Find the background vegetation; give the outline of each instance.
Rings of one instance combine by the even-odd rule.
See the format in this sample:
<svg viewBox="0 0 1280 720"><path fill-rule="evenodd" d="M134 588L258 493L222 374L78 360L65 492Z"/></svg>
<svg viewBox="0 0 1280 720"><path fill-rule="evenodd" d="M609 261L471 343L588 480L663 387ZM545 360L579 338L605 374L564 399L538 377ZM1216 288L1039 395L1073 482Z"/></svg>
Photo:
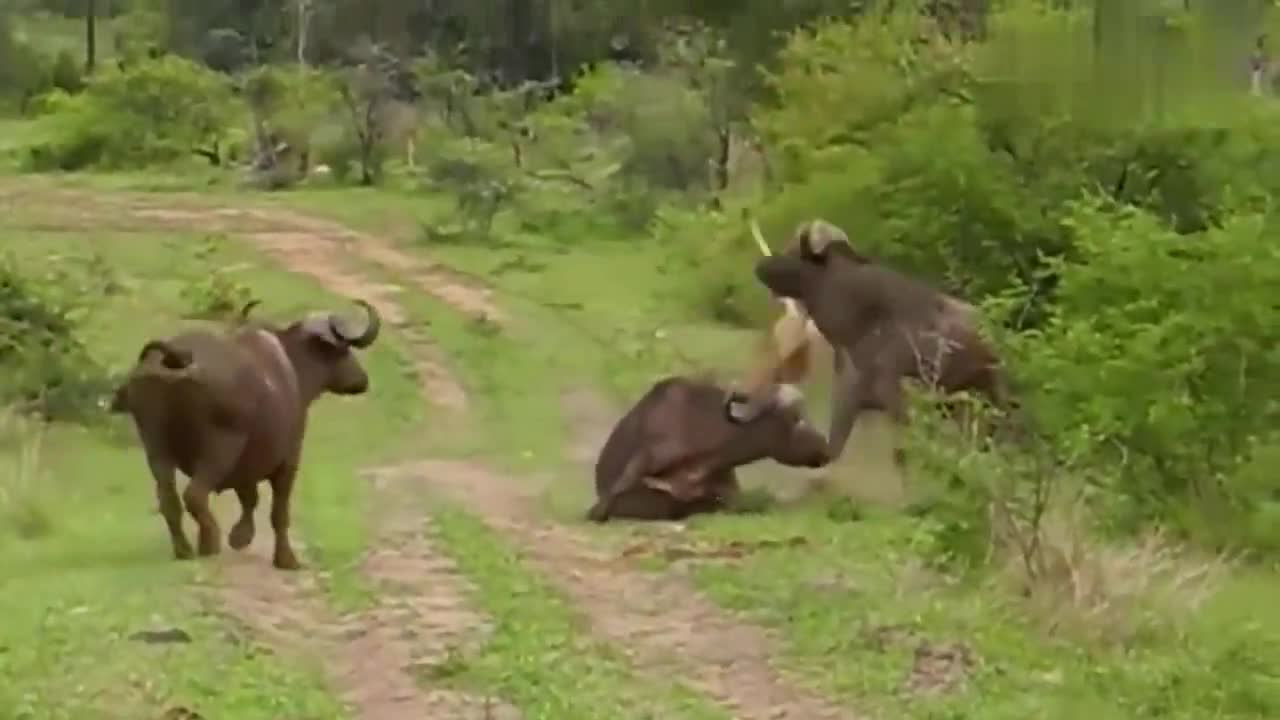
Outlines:
<svg viewBox="0 0 1280 720"><path fill-rule="evenodd" d="M948 717L1027 717L1026 693L1063 700L1055 717L1268 717L1280 713L1276 627L1245 624L1277 588L1273 554L1280 549L1280 487L1271 465L1280 454L1280 247L1273 200L1280 191L1280 115L1262 35L1277 21L1270 2L946 0L877 3L828 0L414 2L410 0L109 1L23 0L0 7L0 165L16 172L115 173L108 182L153 190L192 187L308 210L389 234L492 281L512 306L541 324L537 341L488 336L437 321L518 459L561 440L525 421L555 400L557 357L626 399L658 374L695 365L735 369L746 342L733 329L760 326L772 311L747 270L756 253L744 218L753 216L777 245L800 220L821 216L847 229L859 249L983 306L1011 366L1034 432L1023 450L991 449L926 419L913 426L913 474L890 508L860 497L790 517L722 519L707 531L722 540L825 521L832 543L814 554L772 556L698 574L713 597L790 629L797 658L847 657L827 682L855 699L889 692L848 669L865 658L830 638L861 598L843 586L820 598L795 588L848 557L890 558L894 569L869 560L856 571L872 595L898 592L901 568L916 563L959 580L883 610L885 622L921 622L972 635L1056 679L1009 683L988 667L980 682L1002 690L957 701ZM57 420L93 423L108 374L86 338L86 308L119 291L101 256L85 256L83 274L6 258L0 265L0 401ZM1027 612L1017 631L999 624L1004 602ZM566 342L600 351L590 360L564 360ZM222 287L182 296L215 309ZM1011 579L1015 590L992 602L982 589Z"/></svg>

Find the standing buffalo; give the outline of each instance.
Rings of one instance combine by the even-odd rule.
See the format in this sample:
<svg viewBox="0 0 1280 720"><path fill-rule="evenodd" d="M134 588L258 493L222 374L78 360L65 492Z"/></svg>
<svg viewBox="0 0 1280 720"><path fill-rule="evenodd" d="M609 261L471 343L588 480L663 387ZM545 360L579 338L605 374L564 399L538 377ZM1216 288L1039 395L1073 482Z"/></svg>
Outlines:
<svg viewBox="0 0 1280 720"><path fill-rule="evenodd" d="M316 312L281 329L246 318L253 302L242 311L241 326L221 333L194 330L144 344L134 368L115 392L110 410L132 416L156 486L158 504L169 530L175 558L192 558L192 548L182 528L182 505L198 525L198 551L203 557L220 551L219 529L209 506L209 493L234 489L243 511L228 535L228 543L237 550L248 546L255 535L254 518L260 480L269 479L272 488L271 521L275 535L274 566L288 571L300 567L288 537L290 495L298 469L309 406L323 392L354 396L368 390L369 378L351 349L368 347L377 339L381 323L375 308L359 300L367 315L367 325L356 333L337 315ZM191 478L180 502L175 483L175 469Z"/></svg>
<svg viewBox="0 0 1280 720"><path fill-rule="evenodd" d="M798 323L810 318L833 349L835 367L829 440L833 459L840 456L857 417L865 410L884 410L899 423L906 422L902 378L912 378L932 383L947 395L971 389L1002 408L1008 402L1005 380L997 355L978 330L976 308L915 279L870 260L853 250L844 231L820 219L800 225L785 252L756 262L755 275L775 296L797 301L807 318L788 316L782 322Z"/></svg>
<svg viewBox="0 0 1280 720"><path fill-rule="evenodd" d="M791 385L772 384L762 393L768 400L750 404L746 395L727 390L711 382L671 376L656 383L615 426L601 450L594 472L598 499L588 513L588 519L601 523L613 516L641 519L680 519L693 514L720 509L738 490L735 468L768 457L789 466L821 467L828 462L827 442L805 419L800 391Z"/></svg>

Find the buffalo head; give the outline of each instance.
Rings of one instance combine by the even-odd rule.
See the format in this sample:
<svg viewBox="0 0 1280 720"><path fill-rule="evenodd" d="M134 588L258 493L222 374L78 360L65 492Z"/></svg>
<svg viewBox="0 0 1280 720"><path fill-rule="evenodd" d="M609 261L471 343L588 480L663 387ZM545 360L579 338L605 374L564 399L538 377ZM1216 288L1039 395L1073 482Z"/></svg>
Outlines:
<svg viewBox="0 0 1280 720"><path fill-rule="evenodd" d="M363 300L355 300L356 304L365 309L366 321L362 329L353 328L348 320L332 313L314 312L276 332L292 361L301 385L319 392L330 392L341 395L355 395L365 393L369 386L369 377L352 350L366 348L374 343L380 333L381 319L375 308ZM246 306L242 316L247 317L250 307Z"/></svg>
<svg viewBox="0 0 1280 720"><path fill-rule="evenodd" d="M725 413L728 421L742 431L735 442L741 445L744 453L758 457L769 457L782 464L791 466L818 467L826 465L830 459L827 442L824 436L807 421L804 411L803 395L796 386L788 384L774 384L756 393L730 392L726 398Z"/></svg>
<svg viewBox="0 0 1280 720"><path fill-rule="evenodd" d="M757 278L775 297L803 300L808 292L818 285L823 275L824 266L803 258L795 254L788 253L765 257L757 261L754 271Z"/></svg>
<svg viewBox="0 0 1280 720"><path fill-rule="evenodd" d="M871 262L870 258L856 251L853 247L846 232L834 224L821 219L814 219L797 226L787 247L781 255L797 258L820 265L825 265L830 257L840 257L862 265Z"/></svg>

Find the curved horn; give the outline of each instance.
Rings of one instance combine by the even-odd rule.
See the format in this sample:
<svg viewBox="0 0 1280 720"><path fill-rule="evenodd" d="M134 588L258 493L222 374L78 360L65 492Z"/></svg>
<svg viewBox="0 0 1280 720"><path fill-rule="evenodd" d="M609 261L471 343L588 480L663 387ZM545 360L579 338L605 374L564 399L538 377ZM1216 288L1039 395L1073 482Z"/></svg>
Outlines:
<svg viewBox="0 0 1280 720"><path fill-rule="evenodd" d="M831 245L835 243L842 243L850 246L849 238L843 230L831 223L821 219L816 219L804 225L798 230L798 234L813 255L822 257L826 255Z"/></svg>
<svg viewBox="0 0 1280 720"><path fill-rule="evenodd" d="M804 399L803 392L795 385L788 383L782 383L777 385L771 398L775 407L784 408L795 408L802 404Z"/></svg>
<svg viewBox="0 0 1280 720"><path fill-rule="evenodd" d="M794 385L787 383L780 383L768 388L762 389L753 394L736 391L729 392L726 397L725 409L726 415L731 422L739 424L750 422L758 417L766 410L772 408L788 409L798 406L803 400L803 393Z"/></svg>
<svg viewBox="0 0 1280 720"><path fill-rule="evenodd" d="M725 401L725 416L731 423L740 424L752 421L761 413L768 403L758 395L753 396L737 390L727 393Z"/></svg>
<svg viewBox="0 0 1280 720"><path fill-rule="evenodd" d="M340 322L336 316L331 315L329 322L333 335L352 347L360 349L370 346L377 338L380 333L381 323L380 315L372 305L362 299L358 299L354 302L364 309L367 317L366 329L358 336L353 338L348 336L343 330Z"/></svg>

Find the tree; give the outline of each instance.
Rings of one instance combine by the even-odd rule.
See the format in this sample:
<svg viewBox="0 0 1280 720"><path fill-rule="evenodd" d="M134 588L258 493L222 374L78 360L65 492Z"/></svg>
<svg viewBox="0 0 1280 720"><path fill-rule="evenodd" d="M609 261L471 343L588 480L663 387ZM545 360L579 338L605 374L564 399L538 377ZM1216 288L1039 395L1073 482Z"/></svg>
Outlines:
<svg viewBox="0 0 1280 720"><path fill-rule="evenodd" d="M382 155L390 121L391 107L394 100L394 87L390 78L369 60L340 74L337 83L337 91L347 115L349 129L353 135L357 145L362 185L374 185L380 174Z"/></svg>
<svg viewBox="0 0 1280 720"><path fill-rule="evenodd" d="M96 19L97 15L96 0L86 0L85 23L86 41L86 51L85 70L86 74L90 74L94 71L96 63Z"/></svg>

